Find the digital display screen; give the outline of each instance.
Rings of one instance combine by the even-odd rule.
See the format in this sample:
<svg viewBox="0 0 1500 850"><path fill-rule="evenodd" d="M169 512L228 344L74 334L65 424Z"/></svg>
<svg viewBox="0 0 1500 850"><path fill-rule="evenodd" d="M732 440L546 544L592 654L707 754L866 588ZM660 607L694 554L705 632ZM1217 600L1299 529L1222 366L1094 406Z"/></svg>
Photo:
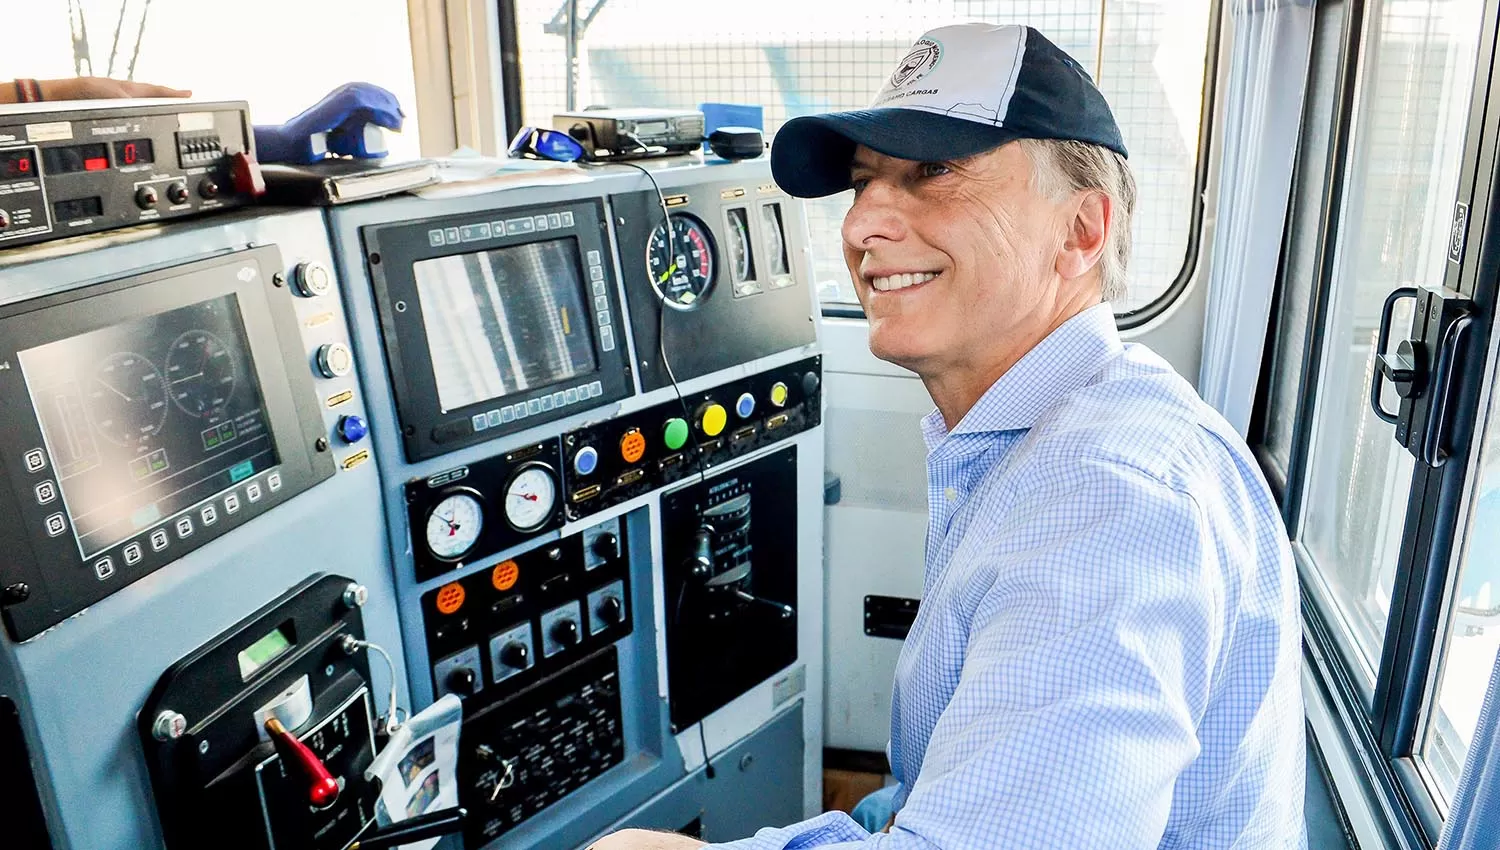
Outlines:
<svg viewBox="0 0 1500 850"><path fill-rule="evenodd" d="M596 371L597 363L578 248L575 239L568 238L416 262L413 267L440 406L444 412L542 387Z"/></svg>
<svg viewBox="0 0 1500 850"><path fill-rule="evenodd" d="M0 179L9 180L31 178L36 176L37 172L35 159L31 150L12 150L0 151Z"/></svg>
<svg viewBox="0 0 1500 850"><path fill-rule="evenodd" d="M114 145L115 162L119 166L127 166L151 163L155 160L152 141L148 138L132 140L116 141Z"/></svg>
<svg viewBox="0 0 1500 850"><path fill-rule="evenodd" d="M48 175L54 175L78 172L107 170L109 166L106 143L92 143L72 146L43 148L43 159Z"/></svg>
<svg viewBox="0 0 1500 850"><path fill-rule="evenodd" d="M20 351L18 357L82 557L86 559L279 463L236 297L227 295Z"/></svg>
<svg viewBox="0 0 1500 850"><path fill-rule="evenodd" d="M65 222L103 215L102 199L97 196L84 198L63 200L53 203L54 219L58 222Z"/></svg>
<svg viewBox="0 0 1500 850"><path fill-rule="evenodd" d="M236 655L242 680L247 681L257 672L291 648L292 641L284 630L278 627L259 639L249 647Z"/></svg>

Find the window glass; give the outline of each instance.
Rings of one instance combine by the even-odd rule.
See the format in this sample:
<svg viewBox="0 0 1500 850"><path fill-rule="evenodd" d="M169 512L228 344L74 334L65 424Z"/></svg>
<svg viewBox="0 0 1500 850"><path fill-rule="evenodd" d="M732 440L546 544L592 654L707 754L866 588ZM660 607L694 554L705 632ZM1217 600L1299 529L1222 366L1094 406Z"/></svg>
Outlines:
<svg viewBox="0 0 1500 850"><path fill-rule="evenodd" d="M928 28L964 21L1032 24L1070 53L1094 76L1118 115L1139 187L1128 297L1114 306L1121 313L1149 304L1167 291L1182 269L1190 238L1207 31L1212 4L1201 0L1126 2L1091 0L822 0L765 0L752 7L724 0L703 0L689 9L659 0L608 0L590 20L591 2L579 2L582 33L578 47L574 108L596 105L694 108L705 102L762 104L768 136L791 117L832 110L865 107L910 44ZM566 3L559 0L517 0L525 121L550 126L552 115L568 107ZM856 303L840 247L839 227L853 196L850 192L807 204L818 291L825 302Z"/></svg>
<svg viewBox="0 0 1500 850"><path fill-rule="evenodd" d="M1380 659L1413 470L1413 458L1393 440L1393 427L1377 419L1368 404L1380 312L1387 294L1397 287L1443 280L1447 237L1462 159L1482 5L1464 0L1397 0L1369 5L1353 153L1342 203L1342 223L1318 391L1301 537L1325 591L1332 600L1367 686ZM1393 343L1410 330L1409 308L1393 325ZM1394 395L1386 392L1386 409L1395 410Z"/></svg>
<svg viewBox="0 0 1500 850"><path fill-rule="evenodd" d="M397 96L406 114L403 132L388 136L393 155L418 156L414 74L405 0L360 0L356 15L349 4L280 0L259 0L252 4L214 0L154 0L148 3L102 0L32 0L0 30L0 83L19 77L46 79L76 76L113 76L192 90L195 99L245 100L256 124L277 124L289 119L344 82L365 81L385 87Z"/></svg>
<svg viewBox="0 0 1500 850"><path fill-rule="evenodd" d="M1443 798L1451 797L1477 725L1490 676L1500 648L1500 424L1495 417L1500 411L1500 394L1496 394L1482 446L1477 485L1473 491L1465 538L1461 551L1446 637L1441 646L1437 700L1429 711L1428 728L1421 755Z"/></svg>
<svg viewBox="0 0 1500 850"><path fill-rule="evenodd" d="M1318 5L1309 73L1310 85L1304 109L1283 276L1281 283L1279 321L1271 354L1272 365L1264 443L1284 474L1288 467L1305 354L1305 343L1314 284L1324 195L1342 49L1342 31L1346 14L1346 3L1332 2Z"/></svg>

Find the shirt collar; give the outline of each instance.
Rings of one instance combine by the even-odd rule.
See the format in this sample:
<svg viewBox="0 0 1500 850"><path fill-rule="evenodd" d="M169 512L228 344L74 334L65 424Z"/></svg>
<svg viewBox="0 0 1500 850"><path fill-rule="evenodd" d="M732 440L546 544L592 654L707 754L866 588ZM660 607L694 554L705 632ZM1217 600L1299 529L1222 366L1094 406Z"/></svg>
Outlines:
<svg viewBox="0 0 1500 850"><path fill-rule="evenodd" d="M1031 428L1039 417L1064 397L1087 384L1105 362L1123 350L1111 305L1102 302L1083 311L1068 320L1030 350L986 391L950 433L956 435ZM930 451L950 435L939 411L934 410L921 420L923 436Z"/></svg>

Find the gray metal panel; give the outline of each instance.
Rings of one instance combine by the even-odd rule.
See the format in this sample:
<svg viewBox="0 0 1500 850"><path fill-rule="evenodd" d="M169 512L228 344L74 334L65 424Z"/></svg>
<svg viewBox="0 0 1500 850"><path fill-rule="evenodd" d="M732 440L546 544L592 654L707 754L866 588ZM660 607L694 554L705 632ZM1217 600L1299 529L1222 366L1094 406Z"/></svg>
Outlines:
<svg viewBox="0 0 1500 850"><path fill-rule="evenodd" d="M399 682L405 682L375 462L339 473L283 506L149 576L20 646L0 636L0 689L17 695L39 770L39 783L58 850L149 850L163 846L136 728L136 713L165 668L313 572L346 574L371 590L364 617L369 639L393 650ZM138 229L48 245L8 255L0 267L0 304L165 266L164 258L201 258L257 244L278 244L288 270L304 258L333 266L320 214L312 210L279 214L236 214L159 229ZM309 346L347 334L338 298L296 299ZM369 415L358 392L352 402L324 413L330 436L340 414ZM383 710L390 683L382 664L372 664L378 706ZM317 380L319 397L356 385L353 373L343 380ZM329 320L307 328L307 318L331 312Z"/></svg>

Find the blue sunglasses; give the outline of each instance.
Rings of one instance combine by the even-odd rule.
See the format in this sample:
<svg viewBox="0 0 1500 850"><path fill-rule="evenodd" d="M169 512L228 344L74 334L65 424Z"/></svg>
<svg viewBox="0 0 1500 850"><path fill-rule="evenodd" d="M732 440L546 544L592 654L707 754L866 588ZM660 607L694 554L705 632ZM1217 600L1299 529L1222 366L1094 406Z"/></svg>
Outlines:
<svg viewBox="0 0 1500 850"><path fill-rule="evenodd" d="M581 143L565 133L553 130L530 127L523 127L512 140L509 147L510 156L523 158L549 160L563 162L573 162L584 157L585 151Z"/></svg>

